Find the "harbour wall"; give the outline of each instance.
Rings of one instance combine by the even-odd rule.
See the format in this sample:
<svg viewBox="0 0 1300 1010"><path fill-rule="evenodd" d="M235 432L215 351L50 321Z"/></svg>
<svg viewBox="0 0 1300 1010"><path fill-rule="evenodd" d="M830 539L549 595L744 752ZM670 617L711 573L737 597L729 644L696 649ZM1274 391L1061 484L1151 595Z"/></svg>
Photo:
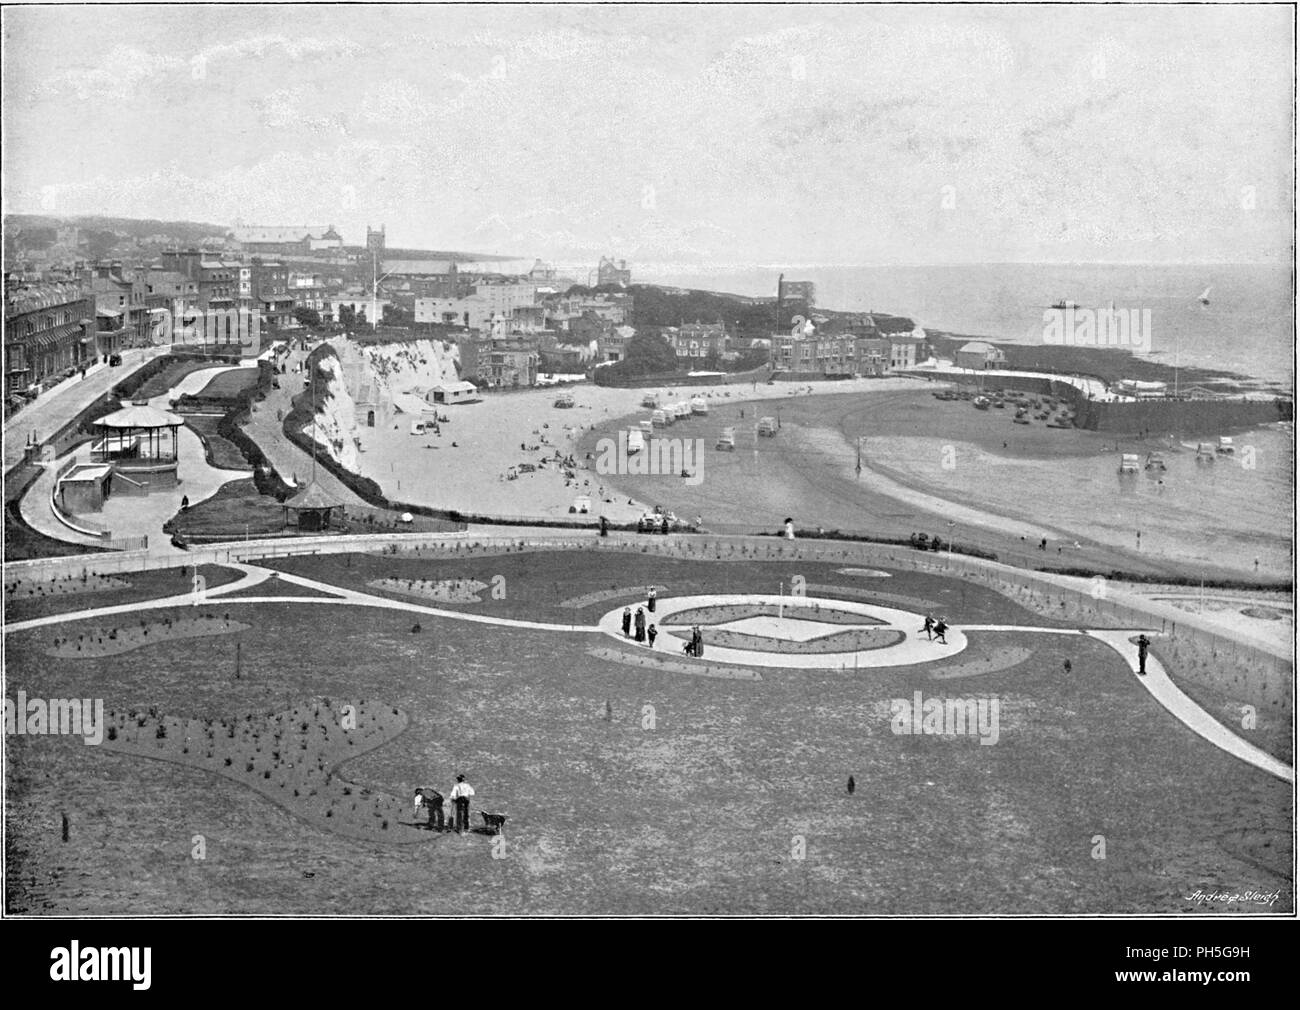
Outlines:
<svg viewBox="0 0 1300 1010"><path fill-rule="evenodd" d="M991 371L984 374L986 386L1052 396L1066 400L1075 414L1075 427L1109 433L1138 434L1145 432L1174 433L1189 435L1219 435L1235 429L1246 429L1294 419L1294 401L1282 399L1164 399L1118 402L1090 400L1084 391L1071 383L1046 377L1010 376Z"/></svg>

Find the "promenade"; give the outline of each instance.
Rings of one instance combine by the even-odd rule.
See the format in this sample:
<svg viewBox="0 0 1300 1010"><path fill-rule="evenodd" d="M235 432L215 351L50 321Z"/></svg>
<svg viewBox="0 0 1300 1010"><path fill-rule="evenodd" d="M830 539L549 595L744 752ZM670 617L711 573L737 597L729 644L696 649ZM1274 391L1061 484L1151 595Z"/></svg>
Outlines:
<svg viewBox="0 0 1300 1010"><path fill-rule="evenodd" d="M83 380L79 374L46 391L4 423L3 459L5 472L22 461L27 440L34 434L37 440L49 439L64 425L97 399L103 396L132 372L155 357L170 351L166 345L123 351L121 365L111 367L101 362L89 367Z"/></svg>

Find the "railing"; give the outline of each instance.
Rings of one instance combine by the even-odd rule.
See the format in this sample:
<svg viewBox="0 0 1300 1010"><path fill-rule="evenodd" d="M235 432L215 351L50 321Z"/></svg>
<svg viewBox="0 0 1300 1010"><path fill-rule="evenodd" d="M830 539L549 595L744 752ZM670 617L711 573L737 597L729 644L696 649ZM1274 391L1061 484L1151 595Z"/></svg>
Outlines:
<svg viewBox="0 0 1300 1010"><path fill-rule="evenodd" d="M92 450L90 457L92 462L105 464L110 463L122 468L146 468L173 465L178 462L178 456L150 456L118 455L111 451Z"/></svg>

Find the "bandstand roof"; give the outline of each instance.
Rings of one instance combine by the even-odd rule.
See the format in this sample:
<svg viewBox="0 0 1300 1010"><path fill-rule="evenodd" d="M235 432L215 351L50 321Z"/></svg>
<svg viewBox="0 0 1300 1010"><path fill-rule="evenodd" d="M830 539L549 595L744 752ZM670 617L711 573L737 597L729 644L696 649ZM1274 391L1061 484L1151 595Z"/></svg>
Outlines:
<svg viewBox="0 0 1300 1010"><path fill-rule="evenodd" d="M136 404L123 408L94 422L95 426L117 429L150 429L184 425L184 419L174 414L145 404Z"/></svg>

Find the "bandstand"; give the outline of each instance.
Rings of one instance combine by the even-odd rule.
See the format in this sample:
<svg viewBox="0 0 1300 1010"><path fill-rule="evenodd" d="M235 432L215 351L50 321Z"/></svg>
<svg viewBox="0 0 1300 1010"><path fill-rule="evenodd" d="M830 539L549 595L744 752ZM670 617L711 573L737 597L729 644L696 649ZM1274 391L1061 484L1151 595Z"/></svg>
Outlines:
<svg viewBox="0 0 1300 1010"><path fill-rule="evenodd" d="M134 403L93 422L103 435L91 448L91 463L110 464L115 475L114 490L139 491L175 487L178 482L178 430L185 423L181 417L144 403Z"/></svg>

